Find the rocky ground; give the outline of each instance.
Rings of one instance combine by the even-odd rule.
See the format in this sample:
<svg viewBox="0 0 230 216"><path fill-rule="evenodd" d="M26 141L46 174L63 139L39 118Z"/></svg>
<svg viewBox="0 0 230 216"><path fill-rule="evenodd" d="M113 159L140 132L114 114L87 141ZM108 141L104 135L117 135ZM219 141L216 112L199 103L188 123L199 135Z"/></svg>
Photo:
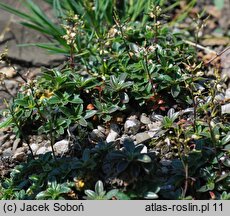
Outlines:
<svg viewBox="0 0 230 216"><path fill-rule="evenodd" d="M9 55L10 59L15 68L27 79L34 79L40 72L39 66L44 65L49 67L64 58L62 57L48 56L40 53L42 52L35 47L25 50L16 46L18 44L31 42L30 41L34 36L35 32L28 32L11 19L10 23L0 17L0 26L7 30L0 37L0 45L1 51L5 46L8 41ZM122 143L125 138L129 137L137 143L143 143L148 141L158 132L161 127L161 119L156 117L154 113L148 116L144 113L134 113L127 116L118 116L116 120L107 127L103 125L100 125L88 132L85 138L88 142L93 144L101 141ZM7 128L0 130L0 176L6 176L12 167L21 162L25 161L29 153L28 143L25 143L14 135L10 128ZM0 86L0 110L4 109L3 99L10 100L17 92L20 87L20 85L23 81L20 76L16 73L14 69L3 62L0 66L0 72L6 76L4 84ZM218 58L221 69L221 75L225 80L223 93L218 96L220 101L222 101L222 113L230 112L230 49ZM43 154L51 150L50 143L46 136L32 135L29 138L29 143L34 155ZM71 150L77 143L70 131L67 136L55 143L54 148L57 155L61 156L64 154L71 152ZM210 39L209 40L203 41L201 45L204 47L211 47L215 51L219 52L224 49L228 43ZM210 13L214 13L212 16L214 21L209 23L209 28L216 24L215 23L219 16L222 29L225 29L227 21L225 12L219 15L215 13L210 9ZM165 151L166 159L171 154L169 149L159 149L156 146L155 151ZM200 54L204 59L209 55L201 47ZM37 36L37 38L40 42L42 36ZM210 76L214 71L208 71Z"/></svg>

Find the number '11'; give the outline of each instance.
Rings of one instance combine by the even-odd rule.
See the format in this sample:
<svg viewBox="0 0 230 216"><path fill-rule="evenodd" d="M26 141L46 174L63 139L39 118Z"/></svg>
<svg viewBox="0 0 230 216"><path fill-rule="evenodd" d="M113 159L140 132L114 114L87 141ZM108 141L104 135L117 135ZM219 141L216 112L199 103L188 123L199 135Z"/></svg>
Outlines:
<svg viewBox="0 0 230 216"><path fill-rule="evenodd" d="M216 202L214 205L213 203L214 210L217 211L223 211L223 203L217 204Z"/></svg>

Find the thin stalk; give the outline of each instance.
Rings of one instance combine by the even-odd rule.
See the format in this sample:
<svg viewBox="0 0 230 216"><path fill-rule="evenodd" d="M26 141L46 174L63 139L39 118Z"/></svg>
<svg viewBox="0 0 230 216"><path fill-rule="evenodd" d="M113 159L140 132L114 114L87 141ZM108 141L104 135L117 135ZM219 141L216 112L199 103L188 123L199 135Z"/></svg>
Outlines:
<svg viewBox="0 0 230 216"><path fill-rule="evenodd" d="M148 67L148 59L147 55L144 55L144 61L147 74L149 78L149 82L151 83L153 93L155 94L156 93L155 88L153 82L153 78L152 80L151 74Z"/></svg>
<svg viewBox="0 0 230 216"><path fill-rule="evenodd" d="M211 139L214 149L215 153L215 156L218 163L219 172L221 173L222 170L219 161L217 154L217 144L218 142L215 136L215 134L213 130L213 128L211 124L212 119L216 116L216 106L214 101L215 99L215 95L217 94L217 90L216 92L218 82L215 82L214 87L210 89L211 99L210 105L211 107L211 113L209 116L207 112L206 113L208 125L210 131Z"/></svg>
<svg viewBox="0 0 230 216"><path fill-rule="evenodd" d="M35 159L33 152L33 151L30 145L27 137L26 137L21 129L20 125L18 123L13 111L9 106L8 104L8 106L9 110L12 117L13 121L15 124L18 130L20 135L21 135L22 140L24 140L28 146L29 149L31 153L33 159Z"/></svg>
<svg viewBox="0 0 230 216"><path fill-rule="evenodd" d="M192 96L193 105L194 109L193 107L194 114L193 112L194 117L193 122L193 126L194 134L196 132L196 128L197 116L197 103L196 98L193 94Z"/></svg>
<svg viewBox="0 0 230 216"><path fill-rule="evenodd" d="M188 166L187 162L186 165L183 161L182 159L182 161L185 173L185 183L182 196L183 196L184 199L186 196L186 195L188 188L188 181L189 177L188 172Z"/></svg>
<svg viewBox="0 0 230 216"><path fill-rule="evenodd" d="M154 19L155 25L155 29L154 42L156 45L158 42L158 23L157 25L158 17L156 12Z"/></svg>
<svg viewBox="0 0 230 216"><path fill-rule="evenodd" d="M159 36L158 28L159 30L158 24L158 20L159 18L157 12L155 13L154 22L155 23L154 30L155 33L154 38L154 44L157 45L158 44L158 34ZM159 64L160 62L160 60L158 54L158 48L156 45L155 53L156 57L156 59L158 62Z"/></svg>
<svg viewBox="0 0 230 216"><path fill-rule="evenodd" d="M183 156L181 153L181 146L184 146L184 150L183 148L184 154L188 154L185 151L185 150L187 147L187 142L183 143L180 142L180 138L179 140L181 134L179 129L178 127L177 134L176 138L179 145L178 147L179 147L178 151L179 157L182 163L184 169L185 177L184 189L183 190L182 197L184 198L186 197L187 189L188 191L188 186L189 174L188 163L184 161Z"/></svg>
<svg viewBox="0 0 230 216"><path fill-rule="evenodd" d="M221 173L222 171L221 166L219 162L219 160L217 154L217 145L216 147L217 142L213 129L212 125L211 124L211 117L208 116L208 126L210 131L211 139L214 149L215 153L215 157L217 161L218 165L219 172Z"/></svg>
<svg viewBox="0 0 230 216"><path fill-rule="evenodd" d="M192 99L194 116L193 121L193 129L194 133L196 133L196 129L197 115L197 103L196 98L193 92L194 87L193 83L194 85L194 72L195 71L191 70L192 76L191 75L192 81L190 83L186 83L189 91Z"/></svg>
<svg viewBox="0 0 230 216"><path fill-rule="evenodd" d="M215 56L210 60L206 63L204 64L207 65L208 65L218 57L222 55L224 53L230 49L230 46L228 46L228 47L224 49L224 50L219 53L216 53L216 56Z"/></svg>
<svg viewBox="0 0 230 216"><path fill-rule="evenodd" d="M72 42L70 45L70 59L69 57L70 67L73 72L75 67L75 62L74 49L75 51L74 45Z"/></svg>
<svg viewBox="0 0 230 216"><path fill-rule="evenodd" d="M130 59L132 59L132 57L129 51L129 47L125 39L125 38L122 27L120 23L120 21L119 21L117 16L114 16L114 20L116 24L120 31L123 42L125 46L125 47Z"/></svg>
<svg viewBox="0 0 230 216"><path fill-rule="evenodd" d="M20 73L14 66L10 64L10 61L9 64L17 74L26 84L27 82L27 81Z"/></svg>
<svg viewBox="0 0 230 216"><path fill-rule="evenodd" d="M53 119L53 117L49 122L49 128L50 126L49 130L50 142L53 155L53 156L55 160L56 162L57 160L54 149L55 139L53 135L53 122L52 124Z"/></svg>

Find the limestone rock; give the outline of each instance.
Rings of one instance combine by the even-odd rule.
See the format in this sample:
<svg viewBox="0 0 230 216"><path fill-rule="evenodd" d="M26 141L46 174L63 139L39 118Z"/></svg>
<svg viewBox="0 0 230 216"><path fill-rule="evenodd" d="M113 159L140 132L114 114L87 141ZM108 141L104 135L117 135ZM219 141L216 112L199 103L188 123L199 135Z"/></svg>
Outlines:
<svg viewBox="0 0 230 216"><path fill-rule="evenodd" d="M30 145L30 146L34 154L36 154L36 153L39 148L38 144L34 143L33 143L31 144Z"/></svg>
<svg viewBox="0 0 230 216"><path fill-rule="evenodd" d="M221 106L221 112L222 114L229 113L230 113L230 103L226 104Z"/></svg>
<svg viewBox="0 0 230 216"><path fill-rule="evenodd" d="M140 121L136 119L129 119L125 122L124 127L124 129L125 133L130 134L135 134L139 131L140 127Z"/></svg>
<svg viewBox="0 0 230 216"><path fill-rule="evenodd" d="M2 149L6 149L11 147L12 146L12 142L9 140L7 141L2 145Z"/></svg>
<svg viewBox="0 0 230 216"><path fill-rule="evenodd" d="M51 147L47 147L43 146L44 147L40 147L37 151L36 153L37 155L44 154L51 151Z"/></svg>
<svg viewBox="0 0 230 216"><path fill-rule="evenodd" d="M148 116L144 113L142 113L142 115L140 117L140 122L147 125L151 123L151 121L149 117L146 117Z"/></svg>
<svg viewBox="0 0 230 216"><path fill-rule="evenodd" d="M18 137L13 143L12 151L15 152L18 147L18 146L21 141L20 137L19 139Z"/></svg>
<svg viewBox="0 0 230 216"><path fill-rule="evenodd" d="M114 123L111 123L110 128L110 129L109 133L106 139L107 144L108 143L116 141L119 136L120 130L118 125Z"/></svg>
<svg viewBox="0 0 230 216"><path fill-rule="evenodd" d="M18 160L16 161L22 162L26 160L26 148L22 147L19 148L18 147L13 156L13 159Z"/></svg>
<svg viewBox="0 0 230 216"><path fill-rule="evenodd" d="M13 154L12 150L10 149L12 148L8 148L6 149L2 152L2 156L5 157L11 157Z"/></svg>
<svg viewBox="0 0 230 216"><path fill-rule="evenodd" d="M0 136L0 146L2 146L9 137L9 134L4 134L6 135Z"/></svg>
<svg viewBox="0 0 230 216"><path fill-rule="evenodd" d="M93 131L89 134L89 138L94 141L96 141L96 142L105 140L106 136L105 135L105 128L101 126L98 126L97 129L93 129Z"/></svg>
<svg viewBox="0 0 230 216"><path fill-rule="evenodd" d="M69 141L64 139L63 140L56 142L53 147L54 147L55 154L56 153L60 155L62 155L66 153L69 149Z"/></svg>
<svg viewBox="0 0 230 216"><path fill-rule="evenodd" d="M138 133L135 135L136 141L137 144L142 143L143 143L151 138L147 132L141 132L139 133Z"/></svg>

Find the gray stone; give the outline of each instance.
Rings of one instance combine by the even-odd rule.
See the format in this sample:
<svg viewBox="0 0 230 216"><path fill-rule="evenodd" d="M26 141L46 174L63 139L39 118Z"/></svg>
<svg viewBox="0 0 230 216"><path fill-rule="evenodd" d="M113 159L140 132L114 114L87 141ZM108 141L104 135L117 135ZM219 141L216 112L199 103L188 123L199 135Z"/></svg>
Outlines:
<svg viewBox="0 0 230 216"><path fill-rule="evenodd" d="M18 147L18 146L21 141L20 137L19 139L18 137L13 143L12 151L15 152L15 151Z"/></svg>
<svg viewBox="0 0 230 216"><path fill-rule="evenodd" d="M221 106L221 112L222 114L229 113L230 113L230 103L226 104Z"/></svg>
<svg viewBox="0 0 230 216"><path fill-rule="evenodd" d="M139 121L136 119L130 119L126 120L126 121L124 125L124 129L125 133L130 134L135 134L139 131L140 127L140 121Z"/></svg>
<svg viewBox="0 0 230 216"><path fill-rule="evenodd" d="M31 144L30 145L30 146L34 154L36 154L36 153L39 148L38 144L34 143L33 143Z"/></svg>
<svg viewBox="0 0 230 216"><path fill-rule="evenodd" d="M13 160L14 159L21 162L26 160L26 148L24 147L20 147L19 149L18 147L13 156Z"/></svg>
<svg viewBox="0 0 230 216"><path fill-rule="evenodd" d="M2 149L6 149L11 147L12 146L12 142L11 141L7 141L2 145Z"/></svg>
<svg viewBox="0 0 230 216"><path fill-rule="evenodd" d="M5 134L5 135L0 136L0 146L4 144L7 139L8 139L10 135L9 134Z"/></svg>
<svg viewBox="0 0 230 216"><path fill-rule="evenodd" d="M131 115L126 119L131 120L138 119L139 114L133 114Z"/></svg>
<svg viewBox="0 0 230 216"><path fill-rule="evenodd" d="M148 117L147 116L145 113L142 113L141 117L140 115L140 122L144 124L150 124L151 122L150 118Z"/></svg>
<svg viewBox="0 0 230 216"><path fill-rule="evenodd" d="M22 162L26 160L27 156L25 152L21 152L19 153L15 153L13 157L13 159L18 160L16 161Z"/></svg>
<svg viewBox="0 0 230 216"><path fill-rule="evenodd" d="M100 126L97 126L97 128L101 133L105 134L106 133L106 129L102 126L98 125Z"/></svg>
<svg viewBox="0 0 230 216"><path fill-rule="evenodd" d="M225 100L229 100L230 98L230 88L228 88L225 93Z"/></svg>
<svg viewBox="0 0 230 216"><path fill-rule="evenodd" d="M42 146L44 146L51 149L51 147L50 140L43 140L43 142L39 144Z"/></svg>
<svg viewBox="0 0 230 216"><path fill-rule="evenodd" d="M13 133L10 137L10 140L14 140L16 137L15 133L14 135Z"/></svg>
<svg viewBox="0 0 230 216"><path fill-rule="evenodd" d="M119 126L117 124L111 123L110 128L109 134L108 135L106 139L107 144L108 143L116 141L119 136L120 130Z"/></svg>
<svg viewBox="0 0 230 216"><path fill-rule="evenodd" d="M228 50L225 52L220 56L221 60L221 68L222 66L221 75L222 79L229 79L230 77L230 50Z"/></svg>
<svg viewBox="0 0 230 216"><path fill-rule="evenodd" d="M151 131L156 131L160 130L162 126L162 122L160 121L153 121L155 122L150 122L152 123L148 124L148 129Z"/></svg>
<svg viewBox="0 0 230 216"><path fill-rule="evenodd" d="M2 29L2 33L0 36L0 49L3 50L6 44L4 41L7 42L7 46L10 48L8 53L9 57L15 59L31 63L35 65L39 65L43 64L47 66L58 60L64 59L63 55L49 55L42 49L35 46L18 46L19 44L38 43L45 43L50 42L45 35L42 34L37 31L33 30L22 25L20 23L22 19L5 11L0 8L0 29ZM1 0L1 2L7 3L15 9L19 9L21 11L26 11L25 6L18 1L12 0ZM51 13L52 8L48 4L43 1L35 0L35 3L39 5L44 12L45 12L49 18Z"/></svg>
<svg viewBox="0 0 230 216"><path fill-rule="evenodd" d="M220 93L215 96L215 100L219 101L220 102L224 101L225 97L225 94L221 93Z"/></svg>
<svg viewBox="0 0 230 216"><path fill-rule="evenodd" d="M45 146L41 147L37 150L36 154L38 155L47 153L48 152L52 151L51 148L52 147L43 147Z"/></svg>
<svg viewBox="0 0 230 216"><path fill-rule="evenodd" d="M89 135L90 139L97 142L100 141L102 141L106 139L105 132L105 128L101 126L98 126L97 129L93 129L93 130Z"/></svg>
<svg viewBox="0 0 230 216"><path fill-rule="evenodd" d="M38 143L42 143L44 141L44 137L40 135L36 137L36 142Z"/></svg>
<svg viewBox="0 0 230 216"><path fill-rule="evenodd" d="M151 139L152 138L156 135L157 132L153 131L149 131L147 132Z"/></svg>
<svg viewBox="0 0 230 216"><path fill-rule="evenodd" d="M5 80L5 85L8 91L13 95L15 95L17 93L18 87L18 82L15 80Z"/></svg>
<svg viewBox="0 0 230 216"><path fill-rule="evenodd" d="M8 148L4 150L2 154L3 157L11 157L13 154L12 150L10 149L12 148Z"/></svg>
<svg viewBox="0 0 230 216"><path fill-rule="evenodd" d="M140 132L142 133L138 133L135 135L136 141L137 144L142 143L143 143L148 140L151 139L151 138L147 132Z"/></svg>
<svg viewBox="0 0 230 216"><path fill-rule="evenodd" d="M120 144L123 145L124 141L127 139L131 139L129 135L125 134L123 134L120 139Z"/></svg>
<svg viewBox="0 0 230 216"><path fill-rule="evenodd" d="M64 140L63 138L63 140L56 142L53 147L54 147L55 154L56 153L60 155L62 155L67 152L68 152L69 148L69 142L68 140Z"/></svg>

